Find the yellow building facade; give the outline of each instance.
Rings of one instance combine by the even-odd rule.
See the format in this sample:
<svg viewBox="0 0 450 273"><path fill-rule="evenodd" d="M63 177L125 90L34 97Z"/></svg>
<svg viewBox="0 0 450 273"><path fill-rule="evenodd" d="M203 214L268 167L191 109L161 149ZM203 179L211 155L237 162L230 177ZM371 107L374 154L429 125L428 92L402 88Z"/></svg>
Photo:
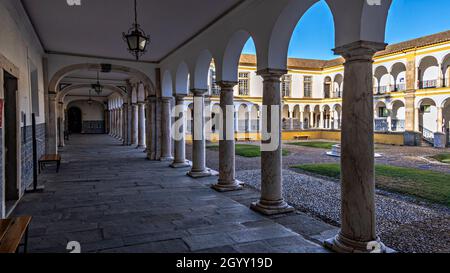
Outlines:
<svg viewBox="0 0 450 273"><path fill-rule="evenodd" d="M448 31L388 46L387 49L375 55L373 68L374 96L374 124L376 132L375 141L379 143L402 145L419 145L424 141L436 147L446 147L449 143L450 113L450 31ZM287 140L297 138L340 140L342 100L344 93L344 72L343 59L339 58L332 60L318 60L289 58L288 63L288 73L282 77L281 90L284 102L282 112L283 139ZM256 55L241 55L238 77L239 81L235 88L235 126L238 139L259 139L260 120L260 111L262 103L262 78L256 74ZM209 79L209 107L212 123L212 140L216 139L214 119L219 107L219 89L215 84L215 75L214 64L211 64ZM188 109L192 109L192 98L187 98ZM188 111L188 120L192 120L192 114ZM191 126L188 121L188 131Z"/></svg>

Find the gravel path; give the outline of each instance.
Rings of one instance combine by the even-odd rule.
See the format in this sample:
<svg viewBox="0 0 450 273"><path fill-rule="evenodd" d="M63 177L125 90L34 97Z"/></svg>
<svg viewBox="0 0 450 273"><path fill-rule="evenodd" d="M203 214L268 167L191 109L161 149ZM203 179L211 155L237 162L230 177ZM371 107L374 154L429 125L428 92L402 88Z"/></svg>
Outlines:
<svg viewBox="0 0 450 273"><path fill-rule="evenodd" d="M385 244L401 252L409 252L428 253L445 252L450 253L450 209L439 206L422 205L413 198L378 191L376 196L377 212L377 225L378 233ZM336 162L340 160L325 155L326 150L295 146L285 144L284 148L290 150L290 156L283 157L284 179L284 195L287 201L299 209L328 223L338 226L340 222L340 184L335 181L307 175L288 170L290 166L298 164ZM383 153L384 157L377 160L378 163L391 165L408 167L415 166L419 169L425 169L450 173L450 165L433 164L421 157L449 151L436 150L431 148L421 147L402 147L382 145L377 145L377 152ZM250 186L260 189L260 158L245 158L237 156L236 160L237 178ZM209 168L218 169L218 151L207 150L207 163ZM191 147L187 147L187 155L190 159Z"/></svg>
<svg viewBox="0 0 450 273"><path fill-rule="evenodd" d="M450 252L450 215L446 215L425 207L378 194L376 195L377 213L377 231L385 244L401 252ZM287 201L303 211L307 212L328 222L338 225L340 221L340 187L339 183L301 174L288 170L284 170L283 177L283 193ZM258 189L260 188L260 170L254 170L252 171L240 171L236 174L238 179L245 182L249 185Z"/></svg>

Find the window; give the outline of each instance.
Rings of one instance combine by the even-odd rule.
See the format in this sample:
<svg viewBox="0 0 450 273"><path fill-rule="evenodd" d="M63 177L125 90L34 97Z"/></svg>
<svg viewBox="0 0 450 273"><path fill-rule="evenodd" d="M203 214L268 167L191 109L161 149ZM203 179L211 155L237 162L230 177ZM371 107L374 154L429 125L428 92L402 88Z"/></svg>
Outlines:
<svg viewBox="0 0 450 273"><path fill-rule="evenodd" d="M421 112L424 113L430 113L431 111L431 106L429 105L422 105L421 108Z"/></svg>
<svg viewBox="0 0 450 273"><path fill-rule="evenodd" d="M331 84L332 86L331 78L327 77L325 80L324 87L324 98L330 98L331 96Z"/></svg>
<svg viewBox="0 0 450 273"><path fill-rule="evenodd" d="M281 80L281 86L282 96L285 97L290 97L291 95L291 88L292 76L290 75L284 75Z"/></svg>
<svg viewBox="0 0 450 273"><path fill-rule="evenodd" d="M216 72L214 68L212 68L214 67L210 68L210 84L211 94L214 95L220 95L220 89L218 85L216 83Z"/></svg>
<svg viewBox="0 0 450 273"><path fill-rule="evenodd" d="M389 112L386 107L379 107L378 112L379 110L378 115L381 118L387 118L389 116Z"/></svg>
<svg viewBox="0 0 450 273"><path fill-rule="evenodd" d="M304 76L304 97L309 98L313 97L312 96L312 76Z"/></svg>
<svg viewBox="0 0 450 273"><path fill-rule="evenodd" d="M30 83L31 99L32 113L33 113L37 116L39 116L40 112L39 98L38 79L38 72L34 65L30 62Z"/></svg>
<svg viewBox="0 0 450 273"><path fill-rule="evenodd" d="M249 72L239 72L239 95L242 96L249 96Z"/></svg>

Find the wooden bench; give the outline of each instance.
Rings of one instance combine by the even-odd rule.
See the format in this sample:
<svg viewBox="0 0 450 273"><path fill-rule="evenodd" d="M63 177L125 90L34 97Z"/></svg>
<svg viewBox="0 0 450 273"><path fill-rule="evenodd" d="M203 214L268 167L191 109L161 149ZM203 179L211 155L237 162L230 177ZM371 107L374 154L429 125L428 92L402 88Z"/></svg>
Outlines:
<svg viewBox="0 0 450 273"><path fill-rule="evenodd" d="M0 220L0 253L18 253L20 246L24 246L22 247L25 254L27 252L28 242L28 237L29 225L31 221L32 217L30 216L23 216L15 218Z"/></svg>
<svg viewBox="0 0 450 273"><path fill-rule="evenodd" d="M307 136L294 136L294 139L297 140L307 140L310 138Z"/></svg>
<svg viewBox="0 0 450 273"><path fill-rule="evenodd" d="M254 139L250 137L238 137L240 138L235 138L235 141L239 142L240 141L249 142L254 141Z"/></svg>
<svg viewBox="0 0 450 273"><path fill-rule="evenodd" d="M56 163L57 168L56 169L57 174L59 171L61 160L61 156L56 154L51 154L47 155L44 155L40 158L38 162L39 166L39 174L43 168L44 168L45 164L52 163Z"/></svg>

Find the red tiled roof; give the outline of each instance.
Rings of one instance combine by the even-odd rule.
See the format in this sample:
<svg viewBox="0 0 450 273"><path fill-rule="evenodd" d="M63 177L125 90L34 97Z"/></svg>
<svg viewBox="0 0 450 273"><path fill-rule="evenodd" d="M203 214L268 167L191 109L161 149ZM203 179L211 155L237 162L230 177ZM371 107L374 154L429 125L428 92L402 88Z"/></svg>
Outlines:
<svg viewBox="0 0 450 273"><path fill-rule="evenodd" d="M427 36L395 44L388 45L386 49L377 53L374 57L380 57L386 55L400 52L411 49L418 48L443 42L450 41L450 30L448 31L442 32ZM329 60L306 59L296 58L288 58L288 68L303 69L314 69L321 70L325 68L342 65L344 63L344 59L340 57L335 59ZM249 54L244 54L241 56L240 63L242 65L247 65L256 66L256 56Z"/></svg>

